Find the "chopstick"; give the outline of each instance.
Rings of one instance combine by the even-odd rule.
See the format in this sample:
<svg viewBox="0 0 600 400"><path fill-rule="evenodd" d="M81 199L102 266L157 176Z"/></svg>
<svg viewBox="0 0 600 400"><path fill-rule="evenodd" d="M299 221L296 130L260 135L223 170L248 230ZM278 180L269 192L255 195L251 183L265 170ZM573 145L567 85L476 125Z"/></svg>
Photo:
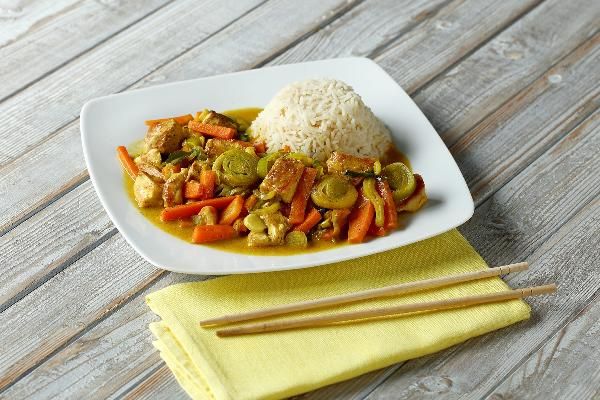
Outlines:
<svg viewBox="0 0 600 400"><path fill-rule="evenodd" d="M199 322L202 327L221 325L286 314L294 312L310 310L335 305L339 305L371 299L400 295L470 281L493 277L526 270L528 266L528 262L523 262L485 269L485 270L441 277L417 281L341 295L278 306L271 308L243 313L226 315Z"/></svg>
<svg viewBox="0 0 600 400"><path fill-rule="evenodd" d="M326 326L336 323L367 319L368 318L395 316L409 313L453 309L482 304L518 299L528 296L541 295L555 292L558 287L554 284L510 290L487 294L484 294L409 304L366 310L347 312L338 314L292 319L250 324L242 326L217 330L216 334L220 337L234 336L278 331L301 328L308 328Z"/></svg>

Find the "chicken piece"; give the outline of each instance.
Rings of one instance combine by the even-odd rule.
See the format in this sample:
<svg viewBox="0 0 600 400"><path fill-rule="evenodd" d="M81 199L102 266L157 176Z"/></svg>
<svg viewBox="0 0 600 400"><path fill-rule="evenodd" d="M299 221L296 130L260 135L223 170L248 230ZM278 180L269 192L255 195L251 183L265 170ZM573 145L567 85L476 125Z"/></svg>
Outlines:
<svg viewBox="0 0 600 400"><path fill-rule="evenodd" d="M194 161L188 168L188 173L186 179L186 181L195 180L200 181L200 175L203 169L203 165L202 163L198 161Z"/></svg>
<svg viewBox="0 0 600 400"><path fill-rule="evenodd" d="M162 206L163 202L161 196L163 187L162 184L156 182L142 172L136 178L133 186L134 194L137 204L141 208Z"/></svg>
<svg viewBox="0 0 600 400"><path fill-rule="evenodd" d="M377 159L365 157L359 157L340 152L333 152L326 162L327 168L329 173L333 173L344 174L348 171L359 173L373 172L374 164Z"/></svg>
<svg viewBox="0 0 600 400"><path fill-rule="evenodd" d="M271 242L275 245L280 245L284 243L286 233L287 233L291 226L286 218L280 212L276 212L262 216L261 217L267 227L267 233Z"/></svg>
<svg viewBox="0 0 600 400"><path fill-rule="evenodd" d="M177 205L183 204L183 188L188 171L186 167L179 172L172 174L166 181L163 187L162 196L164 203L164 207L171 207Z"/></svg>
<svg viewBox="0 0 600 400"><path fill-rule="evenodd" d="M341 234L346 226L350 213L350 209L336 209L331 211L331 219L333 227L332 235L334 239L339 239Z"/></svg>
<svg viewBox="0 0 600 400"><path fill-rule="evenodd" d="M256 231L251 231L248 236L248 246L255 247L281 245L285 243L285 237L287 232L291 226L286 218L279 212L268 214L260 217L267 227L267 233Z"/></svg>
<svg viewBox="0 0 600 400"><path fill-rule="evenodd" d="M205 115L201 118L201 122L207 124L229 127L237 130L237 124L230 118L222 114L220 114L212 110L202 113Z"/></svg>
<svg viewBox="0 0 600 400"><path fill-rule="evenodd" d="M238 140L229 140L214 138L207 140L205 148L206 153L210 158L214 159L226 151L233 149L240 149L242 150L247 147L251 147L253 145L251 143Z"/></svg>
<svg viewBox="0 0 600 400"><path fill-rule="evenodd" d="M193 217L193 222L194 220L195 225L216 225L218 221L218 216L216 208L212 206L204 206L197 215Z"/></svg>
<svg viewBox="0 0 600 400"><path fill-rule="evenodd" d="M150 149L149 151L135 158L134 162L139 166L145 164L155 167L160 168L162 164L161 153L156 149Z"/></svg>
<svg viewBox="0 0 600 400"><path fill-rule="evenodd" d="M141 162L138 166L140 171L151 179L155 182L161 184L165 182L165 178L161 170L153 165L142 163Z"/></svg>
<svg viewBox="0 0 600 400"><path fill-rule="evenodd" d="M270 246L272 245L268 235L266 233L262 232L250 232L247 237L247 245L250 247L263 247Z"/></svg>
<svg viewBox="0 0 600 400"><path fill-rule="evenodd" d="M182 128L174 119L169 119L155 124L150 127L149 128L145 138L145 144L147 149L155 149L162 153L170 153L179 149L181 142L185 139L186 135L185 131Z"/></svg>
<svg viewBox="0 0 600 400"><path fill-rule="evenodd" d="M421 176L417 174L415 174L416 187L414 192L407 198L398 204L397 205L397 211L402 211L415 212L418 210L426 203L427 199L424 182Z"/></svg>
<svg viewBox="0 0 600 400"><path fill-rule="evenodd" d="M165 180L166 180L174 174L180 172L181 168L180 165L170 164L172 163L167 163L162 169L162 173Z"/></svg>
<svg viewBox="0 0 600 400"><path fill-rule="evenodd" d="M277 159L267 174L260 186L260 191L264 193L276 192L285 203L290 203L293 197L304 169L304 164L299 160L289 157L282 157Z"/></svg>

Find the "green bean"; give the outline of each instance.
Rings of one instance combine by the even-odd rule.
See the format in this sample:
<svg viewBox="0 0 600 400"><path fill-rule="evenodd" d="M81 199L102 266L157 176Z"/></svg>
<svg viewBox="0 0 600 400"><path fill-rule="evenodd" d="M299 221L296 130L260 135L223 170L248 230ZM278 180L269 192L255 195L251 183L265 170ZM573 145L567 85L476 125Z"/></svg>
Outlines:
<svg viewBox="0 0 600 400"><path fill-rule="evenodd" d="M363 182L363 193L367 199L369 199L373 205L375 209L375 222L376 226L380 227L384 227L384 220L385 216L384 209L384 202L381 196L377 192L374 178L366 178Z"/></svg>
<svg viewBox="0 0 600 400"><path fill-rule="evenodd" d="M285 153L280 151L268 154L259 159L257 166L257 173L260 178L264 178L275 162L278 158L282 157Z"/></svg>
<svg viewBox="0 0 600 400"><path fill-rule="evenodd" d="M273 203L265 206L261 208L257 209L251 211L252 214L261 215L265 215L272 214L280 210L280 202L275 202Z"/></svg>
<svg viewBox="0 0 600 400"><path fill-rule="evenodd" d="M311 167L313 164L313 159L305 154L303 153L293 152L287 154L287 157L293 158L299 160L303 162L305 166Z"/></svg>

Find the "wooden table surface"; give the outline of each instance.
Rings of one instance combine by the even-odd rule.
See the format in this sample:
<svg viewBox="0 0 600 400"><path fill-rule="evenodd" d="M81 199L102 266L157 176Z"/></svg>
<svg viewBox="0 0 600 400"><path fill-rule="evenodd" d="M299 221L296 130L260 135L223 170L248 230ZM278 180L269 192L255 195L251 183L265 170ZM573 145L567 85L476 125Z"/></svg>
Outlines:
<svg viewBox="0 0 600 400"><path fill-rule="evenodd" d="M9 399L86 398L170 399L187 398L152 346L148 323L156 319L144 303L144 295L176 282L197 279L160 270L141 259L116 230L100 204L89 179L82 155L78 118L82 104L93 97L156 84L278 64L346 56L365 56L374 59L409 93L431 121L457 161L477 203L474 217L459 229L492 266L527 260L531 271L506 279L512 286L557 282L557 295L530 299L534 314L530 320L469 341L433 355L399 364L298 397L305 399L505 399L540 398L590 399L600 397L600 66L600 3L596 0L304 0L200 0L98 0L0 1L0 262L0 397Z"/></svg>

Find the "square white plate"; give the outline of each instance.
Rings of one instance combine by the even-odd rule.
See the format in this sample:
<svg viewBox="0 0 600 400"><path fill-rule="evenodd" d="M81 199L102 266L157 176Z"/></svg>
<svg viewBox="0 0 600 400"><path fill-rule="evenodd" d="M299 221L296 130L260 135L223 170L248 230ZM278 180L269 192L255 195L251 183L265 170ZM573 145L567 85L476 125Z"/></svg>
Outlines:
<svg viewBox="0 0 600 400"><path fill-rule="evenodd" d="M272 67L168 84L97 98L84 105L80 120L84 155L91 178L103 206L122 235L141 256L158 267L177 272L195 274L230 274L292 269L313 266L355 258L395 248L443 233L467 221L473 214L474 204L462 174L441 139L418 107L396 82L374 62L365 58L344 58ZM362 244L343 246L320 252L285 256L251 256L226 252L185 242L157 228L140 213L128 198L123 188L122 169L116 157L116 146L131 144L145 135L144 119L191 113L203 108L222 110L250 107L264 107L279 89L294 81L318 77L339 79L350 84L372 110L391 130L396 144L408 156L415 172L423 175L430 200L424 208L410 217L405 228Z"/></svg>

